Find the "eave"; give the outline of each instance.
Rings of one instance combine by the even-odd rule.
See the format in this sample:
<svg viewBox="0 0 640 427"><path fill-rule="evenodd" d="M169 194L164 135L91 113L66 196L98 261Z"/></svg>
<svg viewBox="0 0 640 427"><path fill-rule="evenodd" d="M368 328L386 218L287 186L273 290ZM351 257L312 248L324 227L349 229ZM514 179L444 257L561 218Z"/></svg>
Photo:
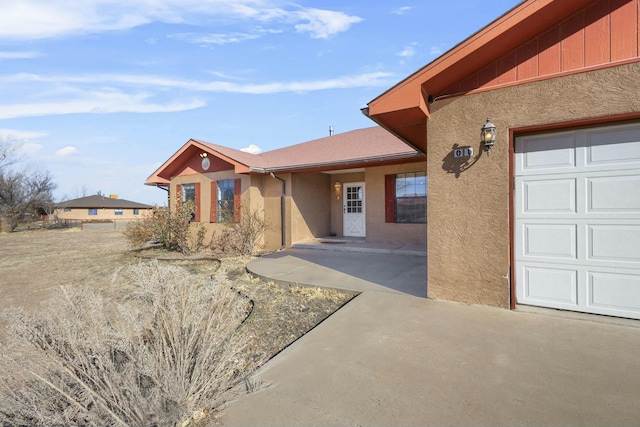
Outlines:
<svg viewBox="0 0 640 427"><path fill-rule="evenodd" d="M426 153L427 149L427 121L429 117L429 103L439 96L450 95L442 92L473 72L500 58L547 28L569 16L577 10L593 2L595 0L530 0L521 3L420 70L405 79L370 102L364 111L367 116L414 148Z"/></svg>

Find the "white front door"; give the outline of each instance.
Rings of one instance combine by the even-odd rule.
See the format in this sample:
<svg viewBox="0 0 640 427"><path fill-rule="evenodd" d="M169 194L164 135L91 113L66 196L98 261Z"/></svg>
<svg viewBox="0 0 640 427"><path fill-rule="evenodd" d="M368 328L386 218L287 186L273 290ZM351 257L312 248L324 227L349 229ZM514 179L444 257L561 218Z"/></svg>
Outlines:
<svg viewBox="0 0 640 427"><path fill-rule="evenodd" d="M517 303L640 319L640 123L636 123L520 137L516 139L515 214L515 241L516 289Z"/></svg>
<svg viewBox="0 0 640 427"><path fill-rule="evenodd" d="M345 183L343 190L343 210L344 214L343 223L343 235L353 237L365 237L365 186L364 182L358 182L356 183Z"/></svg>

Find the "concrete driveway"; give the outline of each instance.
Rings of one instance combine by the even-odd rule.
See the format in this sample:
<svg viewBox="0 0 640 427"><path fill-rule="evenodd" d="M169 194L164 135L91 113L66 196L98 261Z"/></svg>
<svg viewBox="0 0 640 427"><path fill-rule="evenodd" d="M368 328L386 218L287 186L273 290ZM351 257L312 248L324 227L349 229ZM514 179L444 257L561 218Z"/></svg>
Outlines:
<svg viewBox="0 0 640 427"><path fill-rule="evenodd" d="M424 299L375 283L379 288L367 289L344 307L263 366L255 375L269 387L252 394L242 394L225 409L221 423L226 426L344 426L634 426L640 422L640 322L612 323L599 316L585 316L580 319L537 313L512 311ZM323 277L337 279L326 271L331 267L309 261L306 254L287 251L272 259L273 274L281 262L280 278L305 276L319 285ZM360 274L368 274L370 254L363 253L360 259ZM340 260L331 260L344 271L331 274L348 275L349 271ZM343 259L345 254L337 252L333 256ZM364 279L354 276L353 284ZM290 269L304 264L303 270Z"/></svg>

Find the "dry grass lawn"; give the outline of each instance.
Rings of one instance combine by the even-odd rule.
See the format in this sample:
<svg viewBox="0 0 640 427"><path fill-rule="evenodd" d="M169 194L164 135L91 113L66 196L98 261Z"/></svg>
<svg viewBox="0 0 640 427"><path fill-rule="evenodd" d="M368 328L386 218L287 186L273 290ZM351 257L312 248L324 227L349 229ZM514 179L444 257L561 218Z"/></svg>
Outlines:
<svg viewBox="0 0 640 427"><path fill-rule="evenodd" d="M353 294L327 289L313 289L269 283L251 277L245 272L246 258L224 258L221 263L211 259L184 258L161 252L132 250L120 230L69 229L71 230L28 231L13 233L0 233L0 311L11 306L22 306L31 311L38 311L41 302L51 297L60 285L90 286L103 292L106 296L117 297L121 284L117 274L124 266L154 258L159 258L184 267L189 274L224 274L232 285L253 300L255 306L246 326L250 327L255 341L254 347L256 362L263 363L320 322L352 298ZM8 324L0 318L0 340L6 335Z"/></svg>

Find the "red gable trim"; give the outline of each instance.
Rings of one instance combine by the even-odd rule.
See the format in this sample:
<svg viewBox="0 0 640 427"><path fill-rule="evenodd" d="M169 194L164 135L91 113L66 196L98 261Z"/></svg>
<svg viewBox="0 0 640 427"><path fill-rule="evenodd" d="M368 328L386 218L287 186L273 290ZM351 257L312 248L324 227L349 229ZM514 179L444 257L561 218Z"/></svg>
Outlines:
<svg viewBox="0 0 640 427"><path fill-rule="evenodd" d="M567 46L563 53L562 46L558 46L560 70L580 71L580 60L586 65L598 60L595 51L598 45L576 54L573 49L583 41L595 39L593 33L607 28L612 47L609 55L612 62L620 60L620 55L633 55L635 43L635 60L638 60L638 0L528 0L517 6L434 61L396 85L369 103L366 113L370 118L411 145L425 152L427 144L426 125L429 109L423 105L425 100L432 100L434 96L463 92L487 85L503 85L526 80L537 74L539 79L541 71L546 76L552 76L555 71L553 64L557 43L566 39ZM589 29L581 29L589 19L595 24ZM610 21L609 27L605 27L600 19ZM613 25L623 22L622 15L627 16L625 24ZM603 14L606 9L609 17L605 18ZM619 35L620 30L625 33L626 37ZM556 40L554 31L559 32Z"/></svg>

